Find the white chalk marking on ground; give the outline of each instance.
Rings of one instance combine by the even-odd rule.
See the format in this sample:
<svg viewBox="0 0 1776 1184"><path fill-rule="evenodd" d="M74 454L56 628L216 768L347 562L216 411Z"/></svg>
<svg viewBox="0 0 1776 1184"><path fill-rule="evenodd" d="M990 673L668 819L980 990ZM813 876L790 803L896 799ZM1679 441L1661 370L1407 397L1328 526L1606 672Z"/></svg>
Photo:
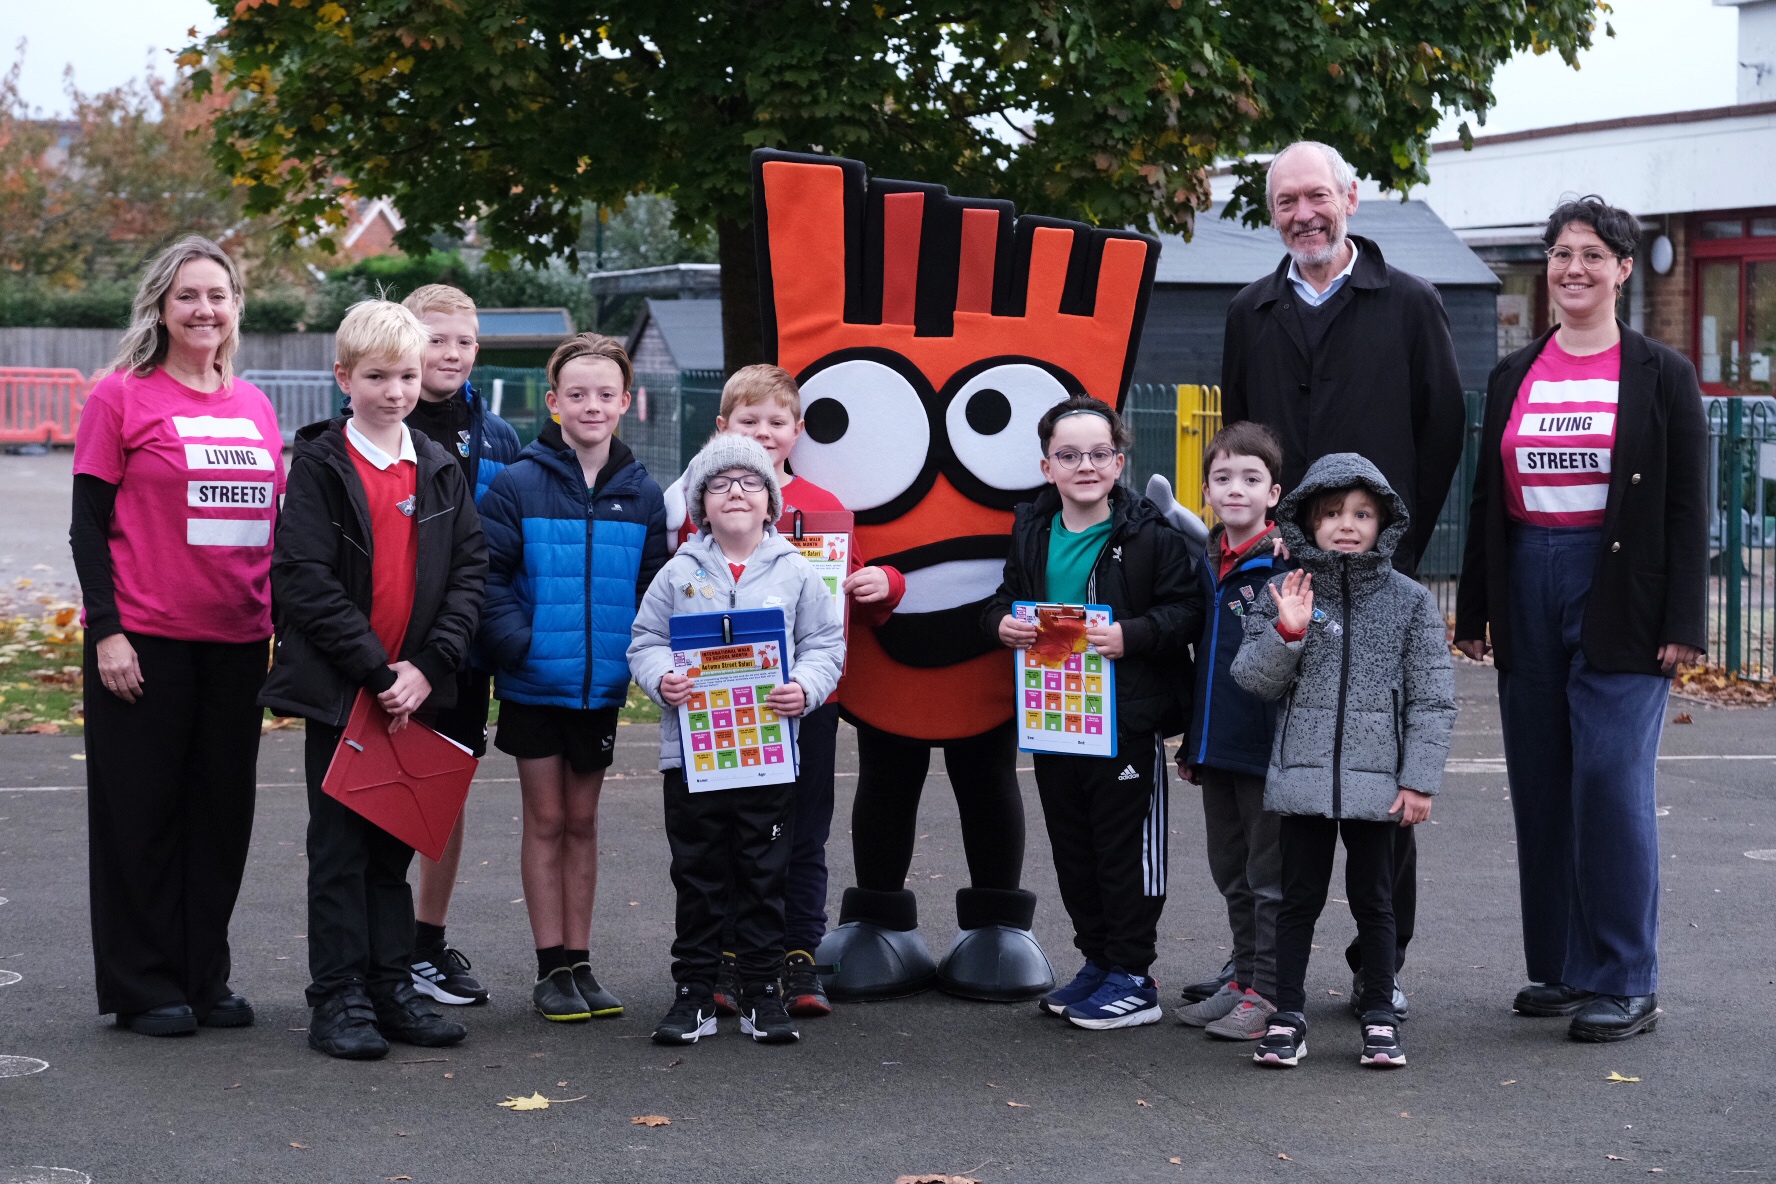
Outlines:
<svg viewBox="0 0 1776 1184"><path fill-rule="evenodd" d="M48 1062L32 1057L5 1055L0 1055L0 1078L25 1076L45 1071L49 1066Z"/></svg>
<svg viewBox="0 0 1776 1184"><path fill-rule="evenodd" d="M36 1166L22 1167L0 1167L0 1184L92 1184L92 1178L88 1174L67 1168Z"/></svg>
<svg viewBox="0 0 1776 1184"><path fill-rule="evenodd" d="M1771 861L1776 862L1776 849L1760 849L1745 852L1746 857L1754 860L1763 861Z"/></svg>
<svg viewBox="0 0 1776 1184"><path fill-rule="evenodd" d="M1446 761L1445 772L1459 774L1500 773L1506 772L1505 757L1492 758L1454 758ZM1662 762L1669 761L1776 761L1776 754L1661 754L1657 759Z"/></svg>
<svg viewBox="0 0 1776 1184"><path fill-rule="evenodd" d="M14 984L18 982L22 981L23 976L16 972L8 970L0 970L0 987Z"/></svg>

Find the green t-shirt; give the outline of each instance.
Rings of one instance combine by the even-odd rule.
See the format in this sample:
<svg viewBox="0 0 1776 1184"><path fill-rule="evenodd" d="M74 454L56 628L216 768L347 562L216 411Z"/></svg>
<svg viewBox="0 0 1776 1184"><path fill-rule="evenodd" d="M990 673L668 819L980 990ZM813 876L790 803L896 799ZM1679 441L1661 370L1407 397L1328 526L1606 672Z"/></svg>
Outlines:
<svg viewBox="0 0 1776 1184"><path fill-rule="evenodd" d="M1047 599L1054 602L1078 604L1085 603L1093 569L1110 533L1112 522L1110 517L1076 534L1065 528L1062 514L1056 513L1052 520L1046 575Z"/></svg>

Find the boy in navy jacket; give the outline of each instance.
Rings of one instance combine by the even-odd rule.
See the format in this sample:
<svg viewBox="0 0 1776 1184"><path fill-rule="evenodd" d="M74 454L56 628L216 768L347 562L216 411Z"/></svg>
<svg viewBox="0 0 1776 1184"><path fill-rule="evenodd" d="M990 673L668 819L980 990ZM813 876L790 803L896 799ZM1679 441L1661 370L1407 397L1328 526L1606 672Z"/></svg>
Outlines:
<svg viewBox="0 0 1776 1184"><path fill-rule="evenodd" d="M628 646L637 603L669 556L663 493L614 431L630 403L631 363L621 344L608 337L583 332L560 345L549 360L547 404L560 423L548 423L520 459L495 477L481 506L489 554L488 590L478 645L497 667L494 695L502 703L494 745L517 759L523 807L521 870L539 965L532 1003L546 1019L566 1022L622 1015L623 1003L597 982L589 962L589 936L597 876L597 814L604 772L612 762L617 724L629 683Z"/></svg>

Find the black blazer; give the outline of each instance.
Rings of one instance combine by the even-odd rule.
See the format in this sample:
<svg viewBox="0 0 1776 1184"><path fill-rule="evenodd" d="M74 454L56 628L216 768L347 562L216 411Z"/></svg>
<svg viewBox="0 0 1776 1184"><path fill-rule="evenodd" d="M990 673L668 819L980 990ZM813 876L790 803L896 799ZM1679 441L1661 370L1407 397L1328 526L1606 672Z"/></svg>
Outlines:
<svg viewBox="0 0 1776 1184"><path fill-rule="evenodd" d="M1587 661L1600 670L1659 675L1658 649L1668 643L1706 649L1706 575L1708 551L1707 427L1695 370L1686 357L1621 324L1621 362L1615 444L1600 548L1584 615L1580 641ZM1502 360L1491 373L1463 567L1458 590L1455 640L1491 640L1498 668L1509 671L1512 660L1508 526L1504 507L1501 441L1512 407L1528 371L1556 330L1551 329L1530 345Z"/></svg>

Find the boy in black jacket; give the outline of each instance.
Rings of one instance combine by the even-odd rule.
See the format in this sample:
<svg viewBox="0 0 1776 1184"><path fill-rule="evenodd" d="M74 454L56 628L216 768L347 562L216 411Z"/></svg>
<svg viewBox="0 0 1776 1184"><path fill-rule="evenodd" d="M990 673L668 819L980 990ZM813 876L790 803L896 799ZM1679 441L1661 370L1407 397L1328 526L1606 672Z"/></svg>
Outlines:
<svg viewBox="0 0 1776 1184"><path fill-rule="evenodd" d="M486 570L485 548L470 488L454 458L402 422L417 400L427 332L410 311L388 301L366 301L353 306L337 332L336 380L352 402L350 415L300 430L272 562L276 656L259 701L276 713L307 718L305 759L310 813L308 848L310 1046L338 1058L373 1059L386 1055L389 1039L430 1047L458 1043L467 1030L439 1016L413 986L409 969L414 937L413 901L406 877L414 850L324 793L322 783L360 689L375 693L398 731L416 714L451 706L459 668L477 624Z"/></svg>
<svg viewBox="0 0 1776 1184"><path fill-rule="evenodd" d="M1086 962L1073 981L1042 998L1041 1008L1086 1029L1108 1029L1154 1023L1162 1016L1155 982L1147 973L1156 956L1156 930L1166 893L1167 803L1164 738L1183 729L1192 678L1187 646L1200 630L1204 597L1191 575L1185 540L1146 499L1116 485L1131 437L1114 409L1100 400L1078 395L1052 407L1038 423L1043 473L1053 487L1018 509L1002 585L982 616L987 634L1007 646L1027 647L1035 641L1036 628L1011 614L1015 601L1108 604L1113 623L1086 630L1092 646L1115 663L1117 758L1035 754L1034 765L1063 899Z"/></svg>

